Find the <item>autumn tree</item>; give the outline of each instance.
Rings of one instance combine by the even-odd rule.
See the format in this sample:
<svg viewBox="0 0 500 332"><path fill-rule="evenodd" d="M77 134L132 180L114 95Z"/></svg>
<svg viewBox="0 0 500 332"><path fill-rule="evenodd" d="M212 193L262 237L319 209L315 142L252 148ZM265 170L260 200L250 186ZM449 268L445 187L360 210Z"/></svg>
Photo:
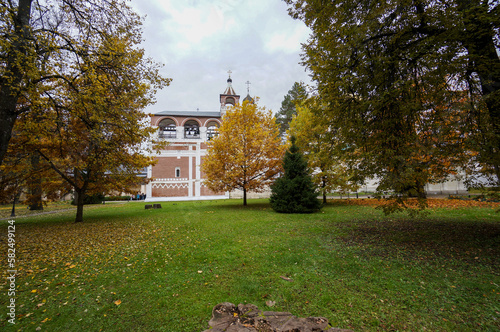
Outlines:
<svg viewBox="0 0 500 332"><path fill-rule="evenodd" d="M272 191L270 199L271 206L276 212L285 213L311 213L319 210L320 204L317 198L318 194L315 185L312 180L306 161L296 144L296 140L295 136L291 136L291 143L290 147L286 152L283 161L284 172L274 183L271 187Z"/></svg>
<svg viewBox="0 0 500 332"><path fill-rule="evenodd" d="M292 87L284 97L283 101L282 101L280 110L276 114L276 121L279 125L280 135L284 135L289 128L289 124L292 119L293 115L295 115L297 111L296 110L297 104L298 104L306 99L308 95L305 84L302 82L295 82Z"/></svg>
<svg viewBox="0 0 500 332"><path fill-rule="evenodd" d="M223 117L223 122L219 130L218 136L210 141L206 156L202 165L202 169L205 174L205 183L207 187L216 192L238 189L243 190L243 204L247 206L247 192L252 191L258 192L263 190L273 182L275 177L281 170L282 157L285 149L281 142L277 125L271 112L262 107L258 107L257 102L253 103L246 101L229 109Z"/></svg>
<svg viewBox="0 0 500 332"><path fill-rule="evenodd" d="M15 216L15 206L25 187L26 182L28 178L28 167L26 160L20 152L15 154L11 154L0 167L0 204L12 204L12 209L11 216Z"/></svg>
<svg viewBox="0 0 500 332"><path fill-rule="evenodd" d="M364 177L375 177L379 179L379 190L394 192L396 196L412 196L425 197L424 184L438 180L426 170L445 165L451 173L462 167L469 167L478 163L484 165L483 170L499 179L498 167L499 163L500 114L497 106L500 88L500 62L496 52L498 40L496 32L499 26L498 3L486 1L397 1L389 2L345 1L317 2L306 0L286 0L291 15L304 21L312 30L311 38L304 46L303 60L317 85L318 94L327 105L323 113L335 130L338 144L343 147L348 163ZM480 153L469 163L454 159L455 152L467 148ZM445 124L459 135L448 133L436 129ZM456 98L456 93L466 92L465 98ZM432 138L425 133L434 132L440 134ZM453 112L460 112L461 117L454 116ZM459 137L451 141L445 141L451 137Z"/></svg>
<svg viewBox="0 0 500 332"><path fill-rule="evenodd" d="M47 90L57 94L57 88L62 81L71 84L73 79L68 75L74 66L84 62L85 57L99 51L95 47L109 36L126 32L137 45L140 41L140 19L127 5L125 0L85 0L79 1L57 0L36 1L30 0L14 0L12 1L2 1L0 7L0 165L5 157L15 123L21 115L33 114L42 110L37 106L38 100Z"/></svg>
<svg viewBox="0 0 500 332"><path fill-rule="evenodd" d="M51 170L49 166L40 162L39 155L30 150L29 147L23 144L24 139L14 134L10 148L2 165L0 165L0 204L12 203L13 207L12 212L14 216L14 208L16 203L22 195L30 210L43 210L42 194L48 200L55 199L70 191L64 191L62 180ZM42 184L45 190L42 190Z"/></svg>
<svg viewBox="0 0 500 332"><path fill-rule="evenodd" d="M125 30L120 34L108 36L100 45L94 45L96 52L87 54L78 65L67 69L71 80L62 80L52 89L45 92L36 105L42 115L34 118L28 113L22 113L14 131L25 139L20 144L39 154L44 163L60 176L68 187L74 191L77 207L76 222L83 222L83 209L85 194L106 193L110 191L127 192L131 186L141 181L136 175L139 171L153 163L153 158L147 156L151 151L144 147L154 130L145 124L148 117L142 110L152 102L155 89L169 83L158 74L158 67L143 57L143 51L134 47L135 42Z"/></svg>
<svg viewBox="0 0 500 332"><path fill-rule="evenodd" d="M338 191L343 192L354 191L358 189L358 185L355 180L353 172L349 170L342 158L343 152L336 141L335 130L329 126L327 119L320 115L324 107L317 96L310 98L297 106L297 113L292 119L290 123L289 136L295 137L297 147L304 153L304 157L308 163L308 167L313 171L312 178L314 182L320 190L323 197L323 203L326 203L326 196L328 192Z"/></svg>

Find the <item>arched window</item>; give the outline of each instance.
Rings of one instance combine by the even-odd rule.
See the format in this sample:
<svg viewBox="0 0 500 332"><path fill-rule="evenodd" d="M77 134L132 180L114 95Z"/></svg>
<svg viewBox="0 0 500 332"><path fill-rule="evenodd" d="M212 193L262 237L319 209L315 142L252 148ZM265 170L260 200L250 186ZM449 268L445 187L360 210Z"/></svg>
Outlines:
<svg viewBox="0 0 500 332"><path fill-rule="evenodd" d="M185 138L200 138L200 134L199 125L197 121L193 120L190 120L185 123L184 128Z"/></svg>
<svg viewBox="0 0 500 332"><path fill-rule="evenodd" d="M176 138L176 124L174 120L167 118L162 120L161 120L159 124L159 138Z"/></svg>
<svg viewBox="0 0 500 332"><path fill-rule="evenodd" d="M212 121L207 124L207 139L210 140L214 137L218 135L218 131L219 125L216 121Z"/></svg>
<svg viewBox="0 0 500 332"><path fill-rule="evenodd" d="M235 99L232 97L227 97L225 100L225 106L230 106L228 105L235 106Z"/></svg>

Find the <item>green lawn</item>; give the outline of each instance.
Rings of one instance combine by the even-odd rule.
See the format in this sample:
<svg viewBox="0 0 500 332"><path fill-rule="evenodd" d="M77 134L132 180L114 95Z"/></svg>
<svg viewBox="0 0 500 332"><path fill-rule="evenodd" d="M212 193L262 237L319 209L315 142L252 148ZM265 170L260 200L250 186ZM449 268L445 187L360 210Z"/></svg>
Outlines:
<svg viewBox="0 0 500 332"><path fill-rule="evenodd" d="M0 221L0 240L2 259L2 295L0 299L3 320L0 324L1 330L44 331L201 331L207 328L213 306L219 302L252 303L264 310L288 311L297 316L325 316L333 326L363 331L496 331L500 328L500 214L491 208L434 209L427 216L416 219L400 216L385 217L371 206L349 205L341 201L332 202L319 213L307 215L286 215L274 213L266 200L250 200L248 208L241 206L241 201L223 200L217 201L162 203L162 209L144 210L144 203L133 202L95 206L84 211L85 223L74 224L74 210L16 219L16 325L8 324L7 243L7 220ZM275 307L266 308L267 300L276 301Z"/></svg>

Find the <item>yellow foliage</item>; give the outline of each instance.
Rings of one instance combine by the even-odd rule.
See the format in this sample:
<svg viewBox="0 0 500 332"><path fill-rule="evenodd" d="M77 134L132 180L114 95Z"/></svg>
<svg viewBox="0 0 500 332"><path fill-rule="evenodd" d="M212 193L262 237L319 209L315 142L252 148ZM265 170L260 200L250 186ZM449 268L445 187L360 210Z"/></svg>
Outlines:
<svg viewBox="0 0 500 332"><path fill-rule="evenodd" d="M297 113L290 123L289 136L295 136L297 145L304 155L308 163L309 168L313 171L313 180L321 189L323 193L334 191L344 191L357 190L357 184L349 180L352 175L347 168L342 162L342 153L337 153L335 148L338 143L338 138L331 129L325 117L318 114L320 110L324 107L317 99L313 97L297 107Z"/></svg>
<svg viewBox="0 0 500 332"><path fill-rule="evenodd" d="M286 147L282 144L279 134L279 130L271 111L259 107L253 103L249 103L245 101L242 105L238 105L228 110L224 117L217 137L210 141L208 151L203 163L202 168L206 178L205 183L207 187L216 192L241 189L245 192L250 191L260 191L273 182L275 177L282 169L282 160Z"/></svg>

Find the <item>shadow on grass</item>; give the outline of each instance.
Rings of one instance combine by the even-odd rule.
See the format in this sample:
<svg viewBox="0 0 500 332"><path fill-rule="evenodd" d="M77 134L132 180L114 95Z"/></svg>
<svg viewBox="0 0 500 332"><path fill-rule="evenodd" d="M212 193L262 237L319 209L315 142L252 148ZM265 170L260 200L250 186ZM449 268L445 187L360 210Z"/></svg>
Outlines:
<svg viewBox="0 0 500 332"><path fill-rule="evenodd" d="M407 259L425 260L440 259L451 259L466 262L479 262L496 267L500 266L498 259L500 255L500 224L488 222L468 222L449 220L428 220L424 222L407 220L377 221L372 220L350 223L343 225L348 229L340 239L349 246L360 246L371 255L386 257L397 255Z"/></svg>
<svg viewBox="0 0 500 332"><path fill-rule="evenodd" d="M247 206L244 206L243 203L235 204L234 202L229 204L230 203L219 204L218 207L223 209L234 210L272 210L272 209L269 202L254 202L250 201Z"/></svg>

